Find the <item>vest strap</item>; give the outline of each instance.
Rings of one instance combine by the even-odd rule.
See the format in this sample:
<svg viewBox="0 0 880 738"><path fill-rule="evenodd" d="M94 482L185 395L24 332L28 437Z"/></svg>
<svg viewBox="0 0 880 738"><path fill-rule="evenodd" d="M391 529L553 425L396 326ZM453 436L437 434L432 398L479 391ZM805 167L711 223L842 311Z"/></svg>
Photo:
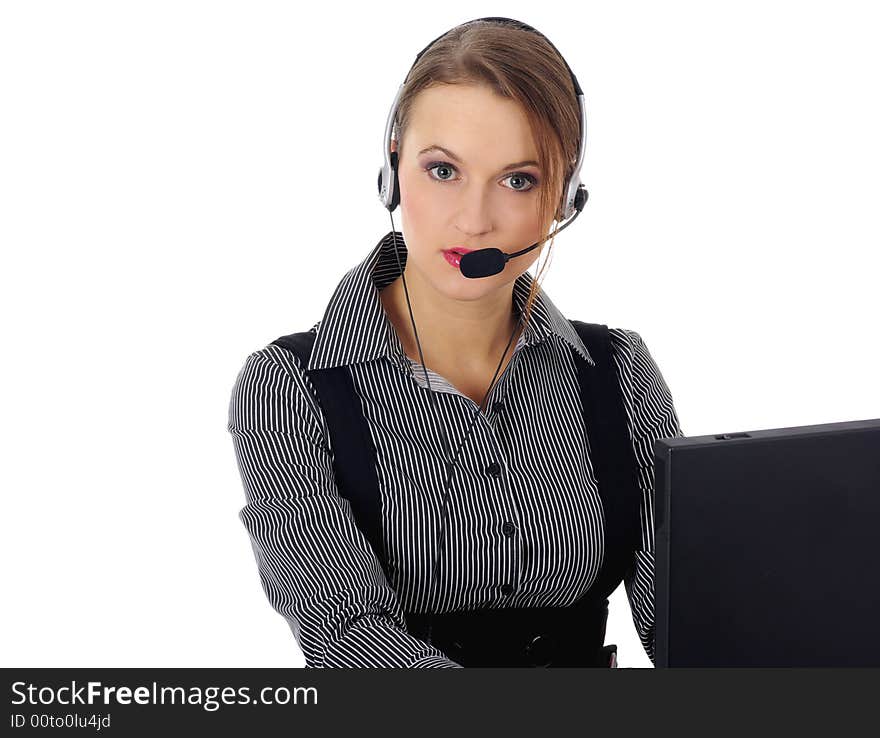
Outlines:
<svg viewBox="0 0 880 738"><path fill-rule="evenodd" d="M382 567L385 575L390 580L380 521L380 497L378 477L376 469L376 454L359 399L354 388L351 374L345 365L306 372L317 390L319 405L328 424L335 477L341 496L348 500L358 527L368 540ZM272 343L292 351L300 361L303 367L307 367L316 335L312 332L301 332L277 338Z"/></svg>

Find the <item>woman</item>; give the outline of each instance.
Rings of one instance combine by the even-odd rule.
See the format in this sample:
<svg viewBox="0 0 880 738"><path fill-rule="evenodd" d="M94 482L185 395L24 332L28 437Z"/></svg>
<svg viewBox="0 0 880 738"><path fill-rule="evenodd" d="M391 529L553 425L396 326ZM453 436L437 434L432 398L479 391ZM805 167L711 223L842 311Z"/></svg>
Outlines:
<svg viewBox="0 0 880 738"><path fill-rule="evenodd" d="M543 250L551 224L570 214L585 135L576 79L552 43L528 25L494 17L462 24L435 40L418 56L391 110L398 134L389 141L397 179L380 181L380 197L392 211L399 200L404 232L391 231L340 281L320 321L307 332L279 339L249 355L233 387L228 419L247 499L240 515L252 541L264 589L272 606L286 618L310 667L608 666L609 651L603 648L608 594L623 580L645 652L653 659L653 441L682 434L668 387L638 332L572 323L562 315L527 271ZM505 257L496 271L467 277L458 252L497 247ZM608 369L606 391L588 372Z"/></svg>

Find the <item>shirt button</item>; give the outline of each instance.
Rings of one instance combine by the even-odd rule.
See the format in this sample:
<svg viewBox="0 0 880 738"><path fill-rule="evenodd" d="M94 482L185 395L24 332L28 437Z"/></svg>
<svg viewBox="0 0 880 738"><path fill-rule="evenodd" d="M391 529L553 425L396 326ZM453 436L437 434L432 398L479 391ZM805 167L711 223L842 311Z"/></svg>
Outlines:
<svg viewBox="0 0 880 738"><path fill-rule="evenodd" d="M502 526L502 531L506 536L510 537L514 535L516 528L514 524L509 521L505 521Z"/></svg>
<svg viewBox="0 0 880 738"><path fill-rule="evenodd" d="M497 414L503 412L504 408L504 405L502 401L498 401L493 404L493 411Z"/></svg>
<svg viewBox="0 0 880 738"><path fill-rule="evenodd" d="M512 594L514 590L513 584L506 583L500 586L500 590L502 594L506 596Z"/></svg>
<svg viewBox="0 0 880 738"><path fill-rule="evenodd" d="M500 477L501 473L501 469L500 464L496 461L492 461L485 469L486 473L494 477Z"/></svg>

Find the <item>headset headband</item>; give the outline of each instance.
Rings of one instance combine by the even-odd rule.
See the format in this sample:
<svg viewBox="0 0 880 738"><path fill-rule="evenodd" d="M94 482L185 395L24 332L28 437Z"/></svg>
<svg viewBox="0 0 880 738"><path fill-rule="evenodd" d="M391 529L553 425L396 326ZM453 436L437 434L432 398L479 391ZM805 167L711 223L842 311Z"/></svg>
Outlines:
<svg viewBox="0 0 880 738"><path fill-rule="evenodd" d="M514 19L502 17L485 17L468 21L445 32L426 45L416 56L415 60L410 70L411 71L422 55L435 43L448 34L453 30L482 21L492 21L516 27L522 30L530 31L544 39L554 50L563 61L571 77L576 95L583 94L580 86L576 77L563 56L551 41L543 34L533 27L523 22ZM409 72L408 72L404 82L408 78Z"/></svg>

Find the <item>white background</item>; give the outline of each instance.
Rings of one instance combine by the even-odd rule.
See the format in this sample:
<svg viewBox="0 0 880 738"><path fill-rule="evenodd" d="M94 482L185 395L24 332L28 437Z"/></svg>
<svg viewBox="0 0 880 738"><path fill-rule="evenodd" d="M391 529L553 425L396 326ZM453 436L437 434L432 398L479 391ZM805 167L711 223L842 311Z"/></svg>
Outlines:
<svg viewBox="0 0 880 738"><path fill-rule="evenodd" d="M580 220L558 237L542 285L567 317L640 331L672 391L685 435L698 435L880 417L876 294L880 169L877 23L868 2L531 2L362 5L155 1L147 2L6 2L0 5L0 222L3 332L2 619L0 650L4 666L300 666L303 658L284 619L272 610L262 591L246 531L237 516L245 500L226 424L230 389L246 355L282 334L307 329L320 318L337 282L392 226L375 193L385 119L394 94L419 49L453 25L488 14L518 18L546 34L566 57L585 91L589 135L582 178L591 196ZM612 598L607 641L619 644L621 666L651 666L637 639L622 586Z"/></svg>

